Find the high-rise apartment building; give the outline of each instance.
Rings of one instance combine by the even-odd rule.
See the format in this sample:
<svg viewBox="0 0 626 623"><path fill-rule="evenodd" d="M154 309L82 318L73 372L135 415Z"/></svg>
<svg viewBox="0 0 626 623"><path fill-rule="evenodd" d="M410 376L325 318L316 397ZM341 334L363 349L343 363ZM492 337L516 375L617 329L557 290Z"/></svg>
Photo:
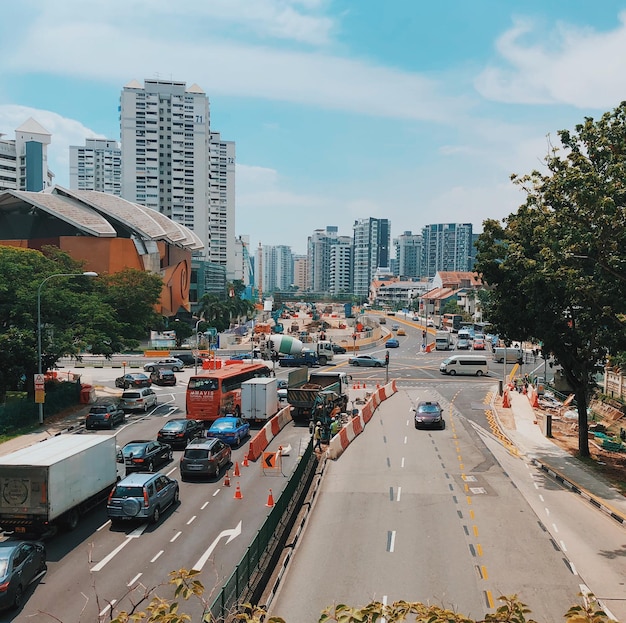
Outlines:
<svg viewBox="0 0 626 623"><path fill-rule="evenodd" d="M147 78L142 86L137 80L130 81L122 90L120 111L122 162L122 195L125 199L148 206L193 230L205 244L203 260L225 267L227 279L233 279L236 272L234 219L235 215L235 146L233 142L222 140L220 134L210 130L209 100L204 91L194 83L189 87L183 82Z"/></svg>
<svg viewBox="0 0 626 623"><path fill-rule="evenodd" d="M363 297L368 295L370 284L376 270L380 268L390 270L390 220L370 218L356 220L353 226L354 233L353 252L353 294Z"/></svg>
<svg viewBox="0 0 626 623"><path fill-rule="evenodd" d="M459 271L465 272L470 270L472 263L472 245L473 241L472 224L468 223L459 224L450 223L446 224L433 224L425 226L422 230L423 245L422 260L422 277L433 277L438 271L449 272Z"/></svg>
<svg viewBox="0 0 626 623"><path fill-rule="evenodd" d="M347 236L338 236L334 244L330 245L330 264L329 271L330 275L329 286L330 293L334 295L348 294L352 294L352 255L353 247L351 238Z"/></svg>
<svg viewBox="0 0 626 623"><path fill-rule="evenodd" d="M394 240L395 252L395 262L392 263L392 269L394 274L404 280L408 280L421 277L422 243L422 236L408 231L406 231Z"/></svg>
<svg viewBox="0 0 626 623"><path fill-rule="evenodd" d="M121 149L117 141L108 139L90 138L85 141L85 146L70 146L70 189L79 190L92 190L114 195L121 196Z"/></svg>
<svg viewBox="0 0 626 623"><path fill-rule="evenodd" d="M262 277L261 281L263 293L263 297L278 291L289 291L293 284L293 259L290 247L282 245L276 246L271 246L263 245L261 252L261 267Z"/></svg>
<svg viewBox="0 0 626 623"><path fill-rule="evenodd" d="M324 229L319 229L314 231L312 235L307 238L307 251L309 278L308 280L307 289L313 292L328 292L330 288L330 249L337 242L338 230L337 226L328 226Z"/></svg>
<svg viewBox="0 0 626 623"><path fill-rule="evenodd" d="M52 185L53 173L48 170L47 147L51 141L51 134L33 118L30 118L15 130L15 140L5 140L0 133L0 190L6 189L39 192Z"/></svg>
<svg viewBox="0 0 626 623"><path fill-rule="evenodd" d="M293 255L294 277L294 285L299 291L303 292L307 290L308 276L308 257L305 255Z"/></svg>

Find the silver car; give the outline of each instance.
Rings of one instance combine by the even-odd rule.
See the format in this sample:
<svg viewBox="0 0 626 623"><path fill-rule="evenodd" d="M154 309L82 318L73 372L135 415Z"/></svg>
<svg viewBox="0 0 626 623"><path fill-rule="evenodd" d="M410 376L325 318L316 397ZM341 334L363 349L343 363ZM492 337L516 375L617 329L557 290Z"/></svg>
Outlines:
<svg viewBox="0 0 626 623"><path fill-rule="evenodd" d="M143 367L144 371L151 372L158 369L168 368L176 372L183 370L185 364L179 359L170 357L146 363Z"/></svg>
<svg viewBox="0 0 626 623"><path fill-rule="evenodd" d="M125 411L130 411L143 410L145 413L149 409L156 406L158 399L156 393L150 387L145 387L141 388L124 390L119 405Z"/></svg>

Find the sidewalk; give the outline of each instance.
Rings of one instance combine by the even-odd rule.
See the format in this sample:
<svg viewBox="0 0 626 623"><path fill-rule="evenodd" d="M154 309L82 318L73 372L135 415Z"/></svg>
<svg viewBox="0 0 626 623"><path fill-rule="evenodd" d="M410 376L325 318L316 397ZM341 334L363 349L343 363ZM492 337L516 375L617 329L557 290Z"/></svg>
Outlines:
<svg viewBox="0 0 626 623"><path fill-rule="evenodd" d="M561 483L588 500L595 506L626 527L626 498L599 475L591 471L544 435L536 421L536 414L526 395L511 390L509 394L511 407L506 409L502 407L502 400L497 398L492 405L502 431L522 454ZM510 412L512 418L501 417L505 412Z"/></svg>

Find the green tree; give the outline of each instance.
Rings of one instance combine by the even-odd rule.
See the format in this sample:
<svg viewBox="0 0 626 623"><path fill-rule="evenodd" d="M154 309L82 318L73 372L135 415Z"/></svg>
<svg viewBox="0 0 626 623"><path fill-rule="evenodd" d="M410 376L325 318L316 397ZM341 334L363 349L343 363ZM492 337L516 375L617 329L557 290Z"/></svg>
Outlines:
<svg viewBox="0 0 626 623"><path fill-rule="evenodd" d="M485 222L477 244L478 255L476 268L491 289L488 306L488 319L504 339L542 341L544 353L552 353L563 369L565 377L574 390L578 412L579 434L579 455L589 457L587 407L595 385L594 376L605 363L607 355L626 350L626 327L624 320L626 305L626 102L604 116L598 121L588 118L573 131L559 131L561 148L554 147L545 158L545 172L535 171L512 180L526 193L526 202L502 224L492 220Z"/></svg>

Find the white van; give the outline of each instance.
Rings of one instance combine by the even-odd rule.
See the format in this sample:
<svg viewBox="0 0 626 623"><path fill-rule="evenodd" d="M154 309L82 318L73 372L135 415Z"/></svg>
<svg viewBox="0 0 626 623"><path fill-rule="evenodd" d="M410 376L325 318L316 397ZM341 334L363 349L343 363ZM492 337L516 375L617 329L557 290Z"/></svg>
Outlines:
<svg viewBox="0 0 626 623"><path fill-rule="evenodd" d="M506 347L508 348L500 347L496 347L493 351L493 360L499 363L503 363L505 356L505 350L506 352L506 363L523 363L523 358L524 354L522 348Z"/></svg>
<svg viewBox="0 0 626 623"><path fill-rule="evenodd" d="M440 365L440 372L443 374L448 374L452 376L457 375L473 375L480 376L487 375L489 370L486 356L474 355L454 355L443 360Z"/></svg>

